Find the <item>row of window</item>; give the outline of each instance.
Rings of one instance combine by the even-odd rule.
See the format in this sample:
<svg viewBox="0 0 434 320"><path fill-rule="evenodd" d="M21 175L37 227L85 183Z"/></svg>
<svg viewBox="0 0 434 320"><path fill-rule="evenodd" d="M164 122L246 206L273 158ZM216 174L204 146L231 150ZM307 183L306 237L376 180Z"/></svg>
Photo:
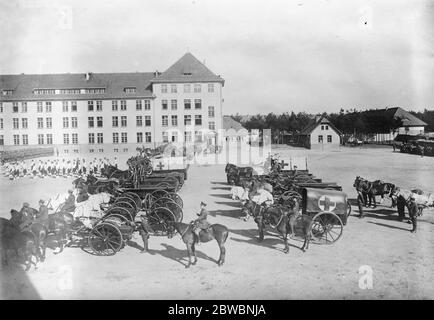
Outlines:
<svg viewBox="0 0 434 320"><path fill-rule="evenodd" d="M327 143L332 143L332 135L327 135ZM318 138L318 143L323 143L323 135L319 135Z"/></svg>
<svg viewBox="0 0 434 320"><path fill-rule="evenodd" d="M202 84L198 83L200 84L194 84L193 87L193 92L196 93L201 93L202 91ZM191 93L192 85L190 84L184 84L183 87L183 92L186 93ZM170 92L173 93L178 93L178 85L176 84L171 84L170 87ZM209 93L213 93L215 89L213 83L208 83L210 84L207 84L208 91ZM161 87L161 93L168 93L168 85L166 84L162 84Z"/></svg>
<svg viewBox="0 0 434 320"><path fill-rule="evenodd" d="M34 89L33 92L36 95L46 95L65 94L103 94L107 91L106 90L105 88L86 88L82 89L77 88L73 89Z"/></svg>

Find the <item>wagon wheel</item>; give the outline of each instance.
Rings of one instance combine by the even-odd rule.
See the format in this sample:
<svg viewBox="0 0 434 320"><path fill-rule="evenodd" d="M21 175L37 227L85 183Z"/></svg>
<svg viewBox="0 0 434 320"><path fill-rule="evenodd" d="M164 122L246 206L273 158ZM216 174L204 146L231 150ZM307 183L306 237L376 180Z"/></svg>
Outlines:
<svg viewBox="0 0 434 320"><path fill-rule="evenodd" d="M147 215L149 223L150 226L153 231L154 235L167 235L168 227L169 222L175 222L176 218L174 214L168 209L163 207L159 207L151 210Z"/></svg>
<svg viewBox="0 0 434 320"><path fill-rule="evenodd" d="M164 197L169 195L169 192L165 190L156 190L152 192L151 195L156 199L161 198L159 197Z"/></svg>
<svg viewBox="0 0 434 320"><path fill-rule="evenodd" d="M103 221L107 222L109 221L113 223L118 226L120 226L122 223L129 224L130 222L126 216L116 213L111 213L103 219L105 220Z"/></svg>
<svg viewBox="0 0 434 320"><path fill-rule="evenodd" d="M147 193L144 198L142 202L142 209L147 210L151 207L153 203L156 199L151 193Z"/></svg>
<svg viewBox="0 0 434 320"><path fill-rule="evenodd" d="M176 193L172 192L174 193L170 193L170 198L176 202L182 209L183 207L183 201L181 197Z"/></svg>
<svg viewBox="0 0 434 320"><path fill-rule="evenodd" d="M352 209L351 205L348 199L347 202L347 218L350 216Z"/></svg>
<svg viewBox="0 0 434 320"><path fill-rule="evenodd" d="M183 213L182 209L172 198L164 197L163 198L157 199L153 204L151 207L151 212L154 208L163 207L168 209L175 215L176 219L176 222L182 222L183 218Z"/></svg>
<svg viewBox="0 0 434 320"><path fill-rule="evenodd" d="M134 216L137 211L133 205L131 203L127 202L117 202L112 205L115 207L119 207L127 209L131 216Z"/></svg>
<svg viewBox="0 0 434 320"><path fill-rule="evenodd" d="M133 221L133 217L131 213L126 208L122 207L115 206L107 210L105 217L109 217L112 214L117 214L121 215L125 217L130 221L132 222Z"/></svg>
<svg viewBox="0 0 434 320"><path fill-rule="evenodd" d="M312 240L313 243L320 244L331 244L338 240L342 234L343 230L343 224L341 220L337 215L332 212L326 211L318 213L313 217L309 230L310 229Z"/></svg>
<svg viewBox="0 0 434 320"><path fill-rule="evenodd" d="M295 198L300 199L303 197L298 192L294 191L285 191L281 196L281 198L285 201L290 200L288 199Z"/></svg>
<svg viewBox="0 0 434 320"><path fill-rule="evenodd" d="M101 222L94 227L89 233L88 244L95 254L108 256L113 255L121 249L123 242L122 236L121 232L117 226L112 223L108 222Z"/></svg>
<svg viewBox="0 0 434 320"><path fill-rule="evenodd" d="M137 207L140 208L141 208L142 199L141 199L139 195L133 192L125 192L120 195L120 197L127 197L135 201Z"/></svg>
<svg viewBox="0 0 434 320"><path fill-rule="evenodd" d="M114 202L114 204L116 204L120 202L126 202L132 205L135 210L138 211L139 207L138 209L137 205L133 198L121 196L117 198L116 198Z"/></svg>

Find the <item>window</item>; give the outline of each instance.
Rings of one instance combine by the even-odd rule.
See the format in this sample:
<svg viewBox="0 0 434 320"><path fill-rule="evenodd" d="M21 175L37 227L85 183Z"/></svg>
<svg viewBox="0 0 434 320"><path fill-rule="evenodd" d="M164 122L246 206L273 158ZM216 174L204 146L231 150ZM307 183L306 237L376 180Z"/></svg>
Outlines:
<svg viewBox="0 0 434 320"><path fill-rule="evenodd" d="M94 153L94 149L89 149L89 153Z"/></svg>
<svg viewBox="0 0 434 320"><path fill-rule="evenodd" d="M184 125L191 125L191 115L184 115Z"/></svg>
<svg viewBox="0 0 434 320"><path fill-rule="evenodd" d="M95 137L94 133L89 133L88 136L88 143L90 144L94 144L95 142Z"/></svg>
<svg viewBox="0 0 434 320"><path fill-rule="evenodd" d="M44 143L44 135L42 134L38 134L38 143L39 145L43 145Z"/></svg>
<svg viewBox="0 0 434 320"><path fill-rule="evenodd" d="M4 127L3 118L0 118L0 129L3 129Z"/></svg>
<svg viewBox="0 0 434 320"><path fill-rule="evenodd" d="M13 118L13 129L19 129L19 118Z"/></svg>
<svg viewBox="0 0 434 320"><path fill-rule="evenodd" d="M48 113L52 112L52 102L45 102L46 106L46 112Z"/></svg>
<svg viewBox="0 0 434 320"><path fill-rule="evenodd" d="M0 145L4 145L4 136L2 135L0 135Z"/></svg>
<svg viewBox="0 0 434 320"><path fill-rule="evenodd" d="M23 129L27 129L28 127L28 119L26 118L22 118L22 127Z"/></svg>
<svg viewBox="0 0 434 320"><path fill-rule="evenodd" d="M166 115L162 116L162 126L168 126L168 117L169 116Z"/></svg>
<svg viewBox="0 0 434 320"><path fill-rule="evenodd" d="M77 128L78 126L78 122L77 117L72 117L71 120L71 127L73 128Z"/></svg>
<svg viewBox="0 0 434 320"><path fill-rule="evenodd" d="M175 84L171 84L171 93L177 93L177 85Z"/></svg>
<svg viewBox="0 0 434 320"><path fill-rule="evenodd" d="M194 92L196 93L200 93L201 91L201 84L194 84Z"/></svg>
<svg viewBox="0 0 434 320"><path fill-rule="evenodd" d="M325 127L325 130L328 130L329 128L329 126L327 124Z"/></svg>
<svg viewBox="0 0 434 320"><path fill-rule="evenodd" d="M145 126L151 126L151 116L145 116Z"/></svg>
<svg viewBox="0 0 434 320"><path fill-rule="evenodd" d="M118 148L114 148L113 150L116 154L117 152L118 154L119 150Z"/></svg>
<svg viewBox="0 0 434 320"><path fill-rule="evenodd" d="M84 88L84 93L89 94L101 94L105 93L105 88L86 88L85 90Z"/></svg>
<svg viewBox="0 0 434 320"><path fill-rule="evenodd" d="M146 110L150 110L151 108L150 100L144 100L144 109Z"/></svg>
<svg viewBox="0 0 434 320"><path fill-rule="evenodd" d="M178 124L178 120L177 115L173 115L172 114L171 119L172 126L177 126Z"/></svg>
<svg viewBox="0 0 434 320"><path fill-rule="evenodd" d="M19 145L20 143L19 135L13 135L14 145Z"/></svg>
<svg viewBox="0 0 434 320"><path fill-rule="evenodd" d="M214 106L209 106L208 109L208 117L210 118L214 118L215 116L215 110Z"/></svg>
<svg viewBox="0 0 434 320"><path fill-rule="evenodd" d="M321 125L321 130L324 130L324 125Z"/></svg>
<svg viewBox="0 0 434 320"><path fill-rule="evenodd" d="M124 143L128 143L127 134L128 133L124 132L122 133L121 134L121 142Z"/></svg>
<svg viewBox="0 0 434 320"><path fill-rule="evenodd" d="M68 112L68 106L69 108L68 103L68 101L63 101L62 104L63 107L62 108L63 112Z"/></svg>
<svg viewBox="0 0 434 320"><path fill-rule="evenodd" d="M118 116L112 116L112 127L118 127Z"/></svg>
<svg viewBox="0 0 434 320"><path fill-rule="evenodd" d="M173 110L177 110L177 100L171 100L171 109Z"/></svg>
<svg viewBox="0 0 434 320"><path fill-rule="evenodd" d="M3 104L4 103L0 102L0 113L3 113Z"/></svg>
<svg viewBox="0 0 434 320"><path fill-rule="evenodd" d="M73 133L72 136L72 144L78 144L78 135L77 133Z"/></svg>
<svg viewBox="0 0 434 320"><path fill-rule="evenodd" d="M94 126L94 117L88 117L88 126L89 128L93 128Z"/></svg>
<svg viewBox="0 0 434 320"><path fill-rule="evenodd" d="M4 90L2 91L2 95L7 96L8 95L12 95L13 94L13 90L9 89L10 90Z"/></svg>
<svg viewBox="0 0 434 320"><path fill-rule="evenodd" d="M195 131L195 141L198 142L202 142L202 132L200 131Z"/></svg>
<svg viewBox="0 0 434 320"><path fill-rule="evenodd" d="M185 142L191 142L192 140L192 133L191 131L188 131L184 132L184 138Z"/></svg>
<svg viewBox="0 0 434 320"><path fill-rule="evenodd" d="M143 143L143 133L141 132L137 132L137 143Z"/></svg>
<svg viewBox="0 0 434 320"><path fill-rule="evenodd" d="M44 128L43 127L43 118L37 118L37 125L38 129Z"/></svg>
<svg viewBox="0 0 434 320"><path fill-rule="evenodd" d="M18 113L18 102L13 102L13 113Z"/></svg>
<svg viewBox="0 0 434 320"><path fill-rule="evenodd" d="M37 111L38 113L42 113L43 111L43 107L42 102L38 101L40 102L37 102Z"/></svg>
<svg viewBox="0 0 434 320"><path fill-rule="evenodd" d="M88 111L94 111L94 102L92 101L88 101Z"/></svg>
<svg viewBox="0 0 434 320"><path fill-rule="evenodd" d="M167 132L163 132L162 134L163 142L166 143L168 142L168 133Z"/></svg>
<svg viewBox="0 0 434 320"><path fill-rule="evenodd" d="M113 100L112 103L112 111L118 111L118 102L117 100Z"/></svg>
<svg viewBox="0 0 434 320"><path fill-rule="evenodd" d="M215 122L214 121L210 121L209 124L209 130L215 130Z"/></svg>
<svg viewBox="0 0 434 320"><path fill-rule="evenodd" d="M103 144L103 133L97 133L97 143L99 144Z"/></svg>
<svg viewBox="0 0 434 320"><path fill-rule="evenodd" d="M77 102L75 101L71 101L71 110L72 112L76 112L77 110Z"/></svg>
<svg viewBox="0 0 434 320"><path fill-rule="evenodd" d="M195 115L195 125L202 125L202 116L200 115Z"/></svg>
<svg viewBox="0 0 434 320"><path fill-rule="evenodd" d="M52 134L47 134L46 136L47 140L47 144L50 145L54 144L53 143L53 138Z"/></svg>
<svg viewBox="0 0 434 320"><path fill-rule="evenodd" d="M161 87L161 93L167 93L167 85L166 84L162 84Z"/></svg>
<svg viewBox="0 0 434 320"><path fill-rule="evenodd" d="M96 101L96 110L98 111L102 111L102 101L100 100L98 101Z"/></svg>
<svg viewBox="0 0 434 320"><path fill-rule="evenodd" d="M124 88L125 93L135 93L136 91L136 87L128 87Z"/></svg>
<svg viewBox="0 0 434 320"><path fill-rule="evenodd" d="M191 91L191 85L189 84L184 84L184 93L190 93Z"/></svg>
<svg viewBox="0 0 434 320"><path fill-rule="evenodd" d="M136 126L141 127L143 124L142 116L136 116Z"/></svg>
<svg viewBox="0 0 434 320"><path fill-rule="evenodd" d="M136 109L137 111L141 111L142 109L142 100L136 100Z"/></svg>
<svg viewBox="0 0 434 320"><path fill-rule="evenodd" d="M46 118L46 125L47 129L51 129L52 127L52 119L53 118L50 117Z"/></svg>
<svg viewBox="0 0 434 320"><path fill-rule="evenodd" d="M99 117L97 117L97 127L101 127L99 128L103 127L103 117L101 116Z"/></svg>
<svg viewBox="0 0 434 320"><path fill-rule="evenodd" d="M177 142L178 140L178 132L174 131L176 132L172 132L172 142Z"/></svg>
<svg viewBox="0 0 434 320"><path fill-rule="evenodd" d="M328 143L332 143L332 135L327 135L327 141Z"/></svg>
<svg viewBox="0 0 434 320"><path fill-rule="evenodd" d="M69 118L67 117L63 117L63 128L68 128L69 126Z"/></svg>
<svg viewBox="0 0 434 320"><path fill-rule="evenodd" d="M318 137L318 143L323 143L323 137L324 136L320 135Z"/></svg>
<svg viewBox="0 0 434 320"><path fill-rule="evenodd" d="M210 83L208 85L208 91L209 93L213 93L214 91L214 84Z"/></svg>
<svg viewBox="0 0 434 320"><path fill-rule="evenodd" d="M184 109L188 110L191 109L191 100L189 99L185 99L184 102Z"/></svg>
<svg viewBox="0 0 434 320"><path fill-rule="evenodd" d="M119 142L119 133L113 133L113 142L114 144L118 144Z"/></svg>
<svg viewBox="0 0 434 320"><path fill-rule="evenodd" d="M145 132L145 139L147 143L153 142L152 141L151 132Z"/></svg>
<svg viewBox="0 0 434 320"><path fill-rule="evenodd" d="M121 116L121 127L126 127L127 125L127 116Z"/></svg>
<svg viewBox="0 0 434 320"><path fill-rule="evenodd" d="M201 99L195 99L194 104L195 102L195 109L201 109Z"/></svg>
<svg viewBox="0 0 434 320"><path fill-rule="evenodd" d="M69 143L69 134L63 134L63 144L68 145Z"/></svg>
<svg viewBox="0 0 434 320"><path fill-rule="evenodd" d="M122 111L126 111L127 109L127 104L126 100L121 100L121 105L120 110Z"/></svg>
<svg viewBox="0 0 434 320"><path fill-rule="evenodd" d="M28 145L28 136L29 135L25 134L23 136L22 134L22 139L23 145Z"/></svg>
<svg viewBox="0 0 434 320"><path fill-rule="evenodd" d="M22 111L23 113L27 113L27 102L23 102L21 103L22 105Z"/></svg>
<svg viewBox="0 0 434 320"><path fill-rule="evenodd" d="M162 110L167 110L168 108L168 104L167 100L162 100Z"/></svg>

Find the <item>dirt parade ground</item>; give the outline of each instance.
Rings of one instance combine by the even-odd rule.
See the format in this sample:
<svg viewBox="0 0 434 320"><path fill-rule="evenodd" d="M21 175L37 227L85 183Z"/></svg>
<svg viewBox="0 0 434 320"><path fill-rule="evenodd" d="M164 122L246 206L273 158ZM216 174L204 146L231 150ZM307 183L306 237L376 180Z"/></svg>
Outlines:
<svg viewBox="0 0 434 320"><path fill-rule="evenodd" d="M410 234L411 226L407 221L399 222L396 208L390 208L390 200L374 209L368 209L365 219L357 219L358 208L353 204L351 215L340 239L332 245L311 245L306 253L299 250L303 242L292 240L289 253L283 254L283 242L270 229L262 243L257 241L258 233L257 226L251 219L246 222L240 219L240 203L231 199L230 188L226 183L224 164L214 165L191 165L188 179L179 193L184 201L184 223L195 219L200 201L208 203L209 221L227 226L230 231L226 246L226 263L220 268L216 263L220 253L216 241L200 244L197 248L198 263L189 269L185 268L188 258L185 246L178 235L170 239L166 237L150 237L150 253L140 253L141 239L135 232L132 242L115 255L107 257L92 255L79 248L67 248L57 256L48 248L46 261L26 272L20 268L4 268L0 274L1 299L300 299L434 299L434 209L425 210L423 216L418 219L418 233ZM393 152L391 148L341 148L335 151L316 151L286 147L273 147L273 152L279 152L281 156L307 157L310 172L326 181L337 181L352 202L357 196L352 184L357 175L372 181L380 179L408 189L418 188L428 192L434 192L434 158ZM20 179L12 181L2 176L0 181L1 197L0 216L9 218L11 208L20 209L23 202L28 202L35 208L39 199L47 199L57 193L65 193L71 186L72 178ZM372 277L372 283L360 281L368 272Z"/></svg>

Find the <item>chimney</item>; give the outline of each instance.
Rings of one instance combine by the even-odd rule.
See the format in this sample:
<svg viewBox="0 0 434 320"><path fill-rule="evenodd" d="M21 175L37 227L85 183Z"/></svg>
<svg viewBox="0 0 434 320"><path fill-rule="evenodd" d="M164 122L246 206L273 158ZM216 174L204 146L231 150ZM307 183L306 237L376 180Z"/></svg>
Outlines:
<svg viewBox="0 0 434 320"><path fill-rule="evenodd" d="M91 76L91 72L87 72L86 71L85 76L86 81L89 81Z"/></svg>
<svg viewBox="0 0 434 320"><path fill-rule="evenodd" d="M156 70L154 74L154 75L156 78L159 74L158 70Z"/></svg>

